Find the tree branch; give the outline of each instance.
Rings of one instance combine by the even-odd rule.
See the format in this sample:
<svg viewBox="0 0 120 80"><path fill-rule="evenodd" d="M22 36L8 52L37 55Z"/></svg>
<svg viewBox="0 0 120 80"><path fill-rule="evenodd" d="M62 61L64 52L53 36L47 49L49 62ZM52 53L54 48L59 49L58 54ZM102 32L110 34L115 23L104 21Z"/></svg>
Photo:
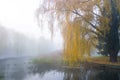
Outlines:
<svg viewBox="0 0 120 80"><path fill-rule="evenodd" d="M97 14L92 11L90 12L98 17L102 17L102 16Z"/></svg>
<svg viewBox="0 0 120 80"><path fill-rule="evenodd" d="M90 29L88 31L92 33L93 33L98 36L103 37L103 36L96 32Z"/></svg>
<svg viewBox="0 0 120 80"><path fill-rule="evenodd" d="M81 14L79 14L77 10L75 10L71 12L73 12L73 13L79 16L86 22L91 25L94 29L98 31L103 35L103 32L100 30L94 25L90 22L85 19Z"/></svg>

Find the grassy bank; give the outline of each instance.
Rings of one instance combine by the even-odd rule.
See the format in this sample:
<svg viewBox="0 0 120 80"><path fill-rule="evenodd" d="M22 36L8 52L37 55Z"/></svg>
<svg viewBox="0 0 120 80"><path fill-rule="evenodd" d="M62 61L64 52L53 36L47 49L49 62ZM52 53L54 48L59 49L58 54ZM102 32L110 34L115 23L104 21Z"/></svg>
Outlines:
<svg viewBox="0 0 120 80"><path fill-rule="evenodd" d="M100 64L101 64L105 65L103 64L108 65L113 65L120 66L120 55L118 58L118 62L115 63L109 62L109 57L106 57L102 56L100 57L93 57L87 60L87 62L90 62Z"/></svg>
<svg viewBox="0 0 120 80"><path fill-rule="evenodd" d="M106 57L101 56L97 57L93 57L86 60L88 61L79 62L77 63L73 63L73 66L67 65L69 64L65 64L62 60L62 57L57 58L59 57L55 58L49 57L44 58L46 57L42 58L37 58L33 59L32 63L33 62L35 64L39 65L39 67L45 66L49 66L54 67L52 66L57 67L55 66L59 67L68 68L72 68L79 69L80 65L86 63L84 64L88 67L97 67L101 68L101 66L106 67L104 68L108 68L108 67L113 69L117 68L118 70L120 67L120 55L118 58L118 62L117 63L113 63L109 62L109 57Z"/></svg>
<svg viewBox="0 0 120 80"><path fill-rule="evenodd" d="M40 64L41 66L41 64L46 65L46 64L51 65L57 65L58 66L62 64L62 62L61 58L54 58L46 57L44 58L36 58L32 60L32 63L36 64Z"/></svg>

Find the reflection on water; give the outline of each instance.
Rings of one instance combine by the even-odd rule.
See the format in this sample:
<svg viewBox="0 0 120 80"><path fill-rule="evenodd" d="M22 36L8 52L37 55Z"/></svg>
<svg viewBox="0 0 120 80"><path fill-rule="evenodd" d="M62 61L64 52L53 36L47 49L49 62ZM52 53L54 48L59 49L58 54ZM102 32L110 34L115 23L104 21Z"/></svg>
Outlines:
<svg viewBox="0 0 120 80"><path fill-rule="evenodd" d="M34 65L30 63L31 58L26 58L27 57L23 58L17 58L5 59L1 59L0 62L0 80L120 80L120 70L113 71L109 70L105 70L89 69L84 69L83 67L80 69L65 69L57 68L57 67L46 64L34 64Z"/></svg>
<svg viewBox="0 0 120 80"><path fill-rule="evenodd" d="M0 80L22 80L22 77L23 79L28 72L29 74L29 68L28 70L29 67L28 62L28 58L10 58L6 59L1 59L0 62Z"/></svg>
<svg viewBox="0 0 120 80"><path fill-rule="evenodd" d="M119 80L119 79L120 75L119 77L120 74L116 73L117 72L108 71L104 71L99 73L98 73L96 77L100 79L98 80Z"/></svg>
<svg viewBox="0 0 120 80"><path fill-rule="evenodd" d="M23 80L63 80L64 73L62 72L57 72L56 70L52 70L52 71L47 72L43 75L38 73L32 74L27 75L25 79Z"/></svg>

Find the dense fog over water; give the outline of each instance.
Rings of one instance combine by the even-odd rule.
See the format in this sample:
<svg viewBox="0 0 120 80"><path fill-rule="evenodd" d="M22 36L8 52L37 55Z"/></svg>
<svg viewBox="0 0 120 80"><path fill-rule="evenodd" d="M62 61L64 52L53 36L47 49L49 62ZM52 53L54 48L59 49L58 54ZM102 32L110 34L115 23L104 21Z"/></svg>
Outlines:
<svg viewBox="0 0 120 80"><path fill-rule="evenodd" d="M20 33L14 31L10 29L5 28L2 26L0 26L0 43L1 41L0 50L0 58L9 57L13 57L28 56L36 56L38 54L44 54L49 53L56 50L55 47L55 46L52 41L48 40L43 37L41 37L37 40L30 38Z"/></svg>

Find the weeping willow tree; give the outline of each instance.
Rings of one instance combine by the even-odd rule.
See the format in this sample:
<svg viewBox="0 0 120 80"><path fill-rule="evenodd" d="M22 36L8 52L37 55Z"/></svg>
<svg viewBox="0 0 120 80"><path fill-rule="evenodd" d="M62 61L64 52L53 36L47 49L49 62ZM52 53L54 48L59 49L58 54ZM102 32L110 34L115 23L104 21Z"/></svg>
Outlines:
<svg viewBox="0 0 120 80"><path fill-rule="evenodd" d="M97 47L100 53L106 50L106 53L103 54L109 54L111 63L112 62L116 62L117 60L117 56L119 48L118 30L119 26L119 22L120 22L119 18L120 14L119 16L120 7L119 9L120 4L119 2L120 0L42 0L41 3L37 13L37 17L40 23L41 22L48 21L48 23L50 27L51 33L53 33L55 27L59 27L61 30L62 35L64 40L64 60L70 63L75 63L81 60L81 61L86 59L90 57L91 48L92 49ZM58 24L57 26L54 26L54 25L57 20Z"/></svg>
<svg viewBox="0 0 120 80"><path fill-rule="evenodd" d="M63 56L65 61L72 65L74 63L78 63L78 61L82 61L90 57L90 54L92 46L91 41L89 37L89 34L87 32L87 28L82 25L81 20L75 18L73 21L67 22L67 25L65 22L64 27L62 30L63 31L62 35L63 33L64 43L64 56Z"/></svg>

